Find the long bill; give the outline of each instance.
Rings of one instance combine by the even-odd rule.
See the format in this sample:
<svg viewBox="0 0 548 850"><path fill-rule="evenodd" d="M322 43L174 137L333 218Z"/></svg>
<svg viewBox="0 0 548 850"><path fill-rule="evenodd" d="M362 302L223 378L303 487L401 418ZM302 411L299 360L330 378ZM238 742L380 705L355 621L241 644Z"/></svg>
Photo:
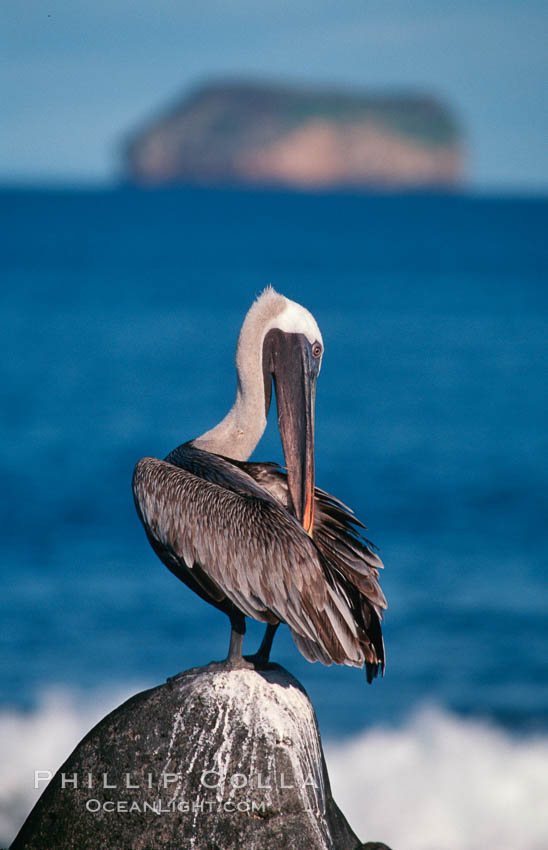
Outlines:
<svg viewBox="0 0 548 850"><path fill-rule="evenodd" d="M279 428L287 470L289 492L295 514L308 534L312 533L314 518L314 413L316 382L318 366L311 353L310 344L304 335L279 333L272 369L276 394Z"/></svg>

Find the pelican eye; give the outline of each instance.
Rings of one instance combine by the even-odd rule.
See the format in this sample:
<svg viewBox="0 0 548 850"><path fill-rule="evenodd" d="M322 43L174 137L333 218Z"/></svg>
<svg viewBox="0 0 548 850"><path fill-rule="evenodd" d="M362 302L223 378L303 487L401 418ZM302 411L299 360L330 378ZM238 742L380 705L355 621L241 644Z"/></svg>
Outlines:
<svg viewBox="0 0 548 850"><path fill-rule="evenodd" d="M312 353L315 358L317 358L321 356L322 352L322 347L320 343L319 342L315 342L312 346Z"/></svg>

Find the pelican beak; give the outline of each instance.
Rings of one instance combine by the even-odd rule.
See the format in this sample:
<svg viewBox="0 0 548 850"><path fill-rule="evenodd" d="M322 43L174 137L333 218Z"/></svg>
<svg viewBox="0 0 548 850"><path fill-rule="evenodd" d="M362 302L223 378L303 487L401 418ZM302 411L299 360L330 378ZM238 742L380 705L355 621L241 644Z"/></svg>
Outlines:
<svg viewBox="0 0 548 850"><path fill-rule="evenodd" d="M277 328L268 333L271 357L270 369L274 382L276 395L279 427L287 470L289 492L294 512L308 534L312 533L314 518L314 412L316 381L319 370L321 357L313 355L313 347L304 334L283 332Z"/></svg>

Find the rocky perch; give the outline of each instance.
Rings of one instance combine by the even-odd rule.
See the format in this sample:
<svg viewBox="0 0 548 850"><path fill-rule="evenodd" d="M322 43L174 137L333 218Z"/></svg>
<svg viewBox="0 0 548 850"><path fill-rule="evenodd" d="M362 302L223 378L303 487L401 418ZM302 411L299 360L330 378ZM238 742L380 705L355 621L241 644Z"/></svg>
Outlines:
<svg viewBox="0 0 548 850"><path fill-rule="evenodd" d="M107 716L85 737L51 781L13 842L11 850L154 850L158 848L212 850L283 848L287 850L349 850L386 848L378 843L361 844L332 798L315 713L305 690L285 669L271 664L266 671L211 672L206 668L194 668L156 688L137 694Z"/></svg>

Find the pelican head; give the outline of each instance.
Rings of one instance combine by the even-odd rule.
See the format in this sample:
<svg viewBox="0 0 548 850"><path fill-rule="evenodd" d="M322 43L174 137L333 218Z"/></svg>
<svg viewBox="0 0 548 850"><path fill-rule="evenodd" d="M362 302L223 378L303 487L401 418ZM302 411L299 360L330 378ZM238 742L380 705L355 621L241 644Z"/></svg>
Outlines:
<svg viewBox="0 0 548 850"><path fill-rule="evenodd" d="M295 514L307 532L311 533L314 519L314 408L316 380L320 370L323 353L323 340L315 319L308 310L268 287L253 304L247 314L239 334L236 356L238 383L235 403L225 418L217 426L192 442L196 447L240 460L248 460L264 431L271 401L273 382L276 396L279 428L288 475L288 486Z"/></svg>
<svg viewBox="0 0 548 850"><path fill-rule="evenodd" d="M323 340L315 319L304 307L284 297L285 305L265 334L262 349L262 361L265 395L265 413L270 406L272 381L275 389L279 429L288 475L288 486L295 514L307 532L312 533L314 513L314 413L316 382L320 370L323 353Z"/></svg>

